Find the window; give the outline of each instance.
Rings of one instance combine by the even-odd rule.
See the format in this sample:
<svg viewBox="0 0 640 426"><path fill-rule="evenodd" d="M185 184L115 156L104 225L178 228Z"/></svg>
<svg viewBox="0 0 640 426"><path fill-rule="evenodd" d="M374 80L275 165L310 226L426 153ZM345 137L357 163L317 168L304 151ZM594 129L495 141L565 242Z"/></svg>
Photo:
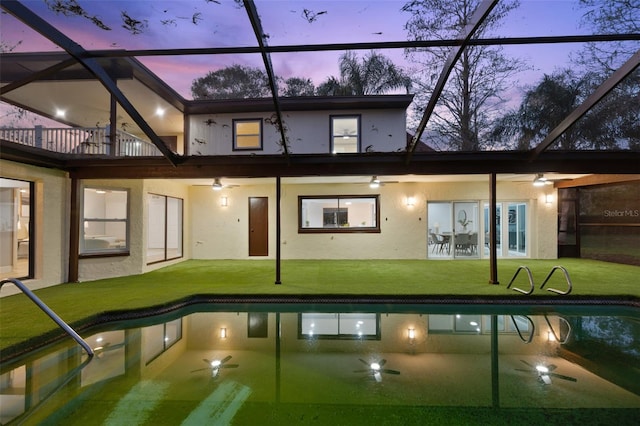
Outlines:
<svg viewBox="0 0 640 426"><path fill-rule="evenodd" d="M370 313L299 313L298 330L298 339L304 339L314 338L323 339L331 339L354 340L358 339L369 340L380 340L381 335L380 330L380 314Z"/></svg>
<svg viewBox="0 0 640 426"><path fill-rule="evenodd" d="M234 141L233 150L262 150L262 123L261 119L245 119L241 120L233 120L233 139Z"/></svg>
<svg viewBox="0 0 640 426"><path fill-rule="evenodd" d="M182 339L182 317L175 320L160 324L153 325L142 329L143 351L143 356L146 366Z"/></svg>
<svg viewBox="0 0 640 426"><path fill-rule="evenodd" d="M332 137L331 144L331 151L333 154L342 153L355 153L360 152L360 116L331 116L331 133Z"/></svg>
<svg viewBox="0 0 640 426"><path fill-rule="evenodd" d="M337 233L380 232L379 221L379 208L378 195L373 196L299 196L299 233Z"/></svg>
<svg viewBox="0 0 640 426"><path fill-rule="evenodd" d="M148 194L147 246L147 263L154 263L178 258L183 256L183 200L178 198L171 197L154 194Z"/></svg>
<svg viewBox="0 0 640 426"><path fill-rule="evenodd" d="M450 315L448 314L430 314L428 317L428 329L430 333L437 334L466 334L491 333L491 315L463 314ZM529 333L533 331L532 323L529 317L520 315L497 315L497 331L500 333Z"/></svg>
<svg viewBox="0 0 640 426"><path fill-rule="evenodd" d="M129 249L128 230L128 191L102 188L84 188L83 195L83 219L81 223L81 229L80 254L84 255L99 254L112 254L116 253L127 254Z"/></svg>

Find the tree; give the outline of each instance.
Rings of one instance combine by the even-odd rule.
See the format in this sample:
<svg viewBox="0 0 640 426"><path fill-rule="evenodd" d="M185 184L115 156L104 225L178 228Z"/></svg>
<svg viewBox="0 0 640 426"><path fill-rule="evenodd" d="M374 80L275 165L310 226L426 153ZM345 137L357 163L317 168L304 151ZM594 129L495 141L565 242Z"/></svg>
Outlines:
<svg viewBox="0 0 640 426"><path fill-rule="evenodd" d="M337 96L342 95L361 95L382 94L392 90L404 88L408 94L411 87L411 78L401 69L385 56L372 51L360 60L355 53L348 51L340 56L340 78L330 77L318 87L316 94L321 95Z"/></svg>
<svg viewBox="0 0 640 426"><path fill-rule="evenodd" d="M445 141L441 148L468 151L480 150L503 103L500 95L511 82L510 78L526 67L522 61L504 56L500 46L467 46L459 58L439 99L438 104L430 120L430 132L437 134ZM405 25L410 39L417 40L455 39L469 21L481 0L414 0L406 3L401 10L412 14ZM406 49L405 56L417 66L414 82L418 87L415 100L417 116L421 116L440 74L442 66L450 54L450 49L445 47ZM519 5L518 1L499 3L474 34L479 37L498 26L508 13Z"/></svg>
<svg viewBox="0 0 640 426"><path fill-rule="evenodd" d="M532 148L539 142L569 114L579 105L584 84L569 71L550 75L544 75L540 82L526 93L518 110L506 114L497 121L491 135L492 140L505 144L505 147L526 150ZM575 127L565 132L561 137L561 145L565 148L572 148L576 146L578 134Z"/></svg>
<svg viewBox="0 0 640 426"><path fill-rule="evenodd" d="M607 119L610 126L616 129L617 137L617 147L622 148L640 149L640 90L640 69L637 69L620 83L588 113L590 121L596 120ZM610 0L606 2L591 0L580 0L580 5L585 11L582 17L582 25L588 27L595 33L640 34L640 5L637 1L621 0ZM588 43L579 53L577 59L578 64L582 65L585 73L592 74L599 73L599 82L603 81L613 72L638 51L638 42L633 40L604 43ZM603 141L594 140L594 147L601 146ZM606 146L612 145L607 142Z"/></svg>
<svg viewBox="0 0 640 426"><path fill-rule="evenodd" d="M271 93L266 72L256 67L249 67L236 64L216 71L211 71L204 77L195 79L192 83L191 89L194 99L237 99L270 97ZM279 96L313 96L315 88L311 80L297 77L292 77L287 79L278 78Z"/></svg>
<svg viewBox="0 0 640 426"><path fill-rule="evenodd" d="M621 0L609 0L605 2L594 0L580 0L580 5L584 10L581 23L595 33L600 34L640 34L640 5L637 1ZM615 70L638 50L638 41L623 41L604 43L587 43L578 59L588 69L593 70L595 65L609 73Z"/></svg>
<svg viewBox="0 0 640 426"><path fill-rule="evenodd" d="M298 96L313 96L315 91L315 87L311 80L307 78L292 77L284 80L284 87L282 91L281 96L293 97Z"/></svg>
<svg viewBox="0 0 640 426"><path fill-rule="evenodd" d="M589 43L573 57L577 65L570 70L558 71L551 75L545 75L541 81L527 92L518 110L507 113L496 123L490 139L517 149L532 149L586 99L612 72L637 51L637 41L608 43ZM637 70L619 84L560 136L549 149L573 150L578 149L640 149L640 72ZM604 3L591 0L580 0L585 10L582 21L585 26L590 26L590 31L597 33L638 33L640 29L640 8L625 0L614 0Z"/></svg>
<svg viewBox="0 0 640 426"><path fill-rule="evenodd" d="M194 99L221 99L254 98L267 97L271 95L268 83L268 78L265 72L260 69L236 64L216 71L209 72L206 76L195 79L192 83L191 89Z"/></svg>
<svg viewBox="0 0 640 426"><path fill-rule="evenodd" d="M543 77L539 83L525 94L523 101L517 111L510 112L497 121L491 136L493 140L505 143L505 147L526 150L533 148L540 142L565 118L581 104L597 87L598 77L597 73L590 73L579 76L570 70L564 70ZM617 148L620 140L625 137L625 127L620 125L620 120L629 118L624 110L619 109L625 104L606 103L597 105L583 119L579 120L558 137L552 148L564 150Z"/></svg>

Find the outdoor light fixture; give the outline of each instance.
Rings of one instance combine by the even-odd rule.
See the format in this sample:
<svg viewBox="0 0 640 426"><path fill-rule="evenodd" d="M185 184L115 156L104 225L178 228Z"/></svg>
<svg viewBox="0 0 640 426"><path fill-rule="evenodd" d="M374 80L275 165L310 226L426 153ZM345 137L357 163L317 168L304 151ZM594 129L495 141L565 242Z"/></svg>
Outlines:
<svg viewBox="0 0 640 426"><path fill-rule="evenodd" d="M220 338L222 339L226 339L227 337L227 329L225 327L221 327L220 330Z"/></svg>
<svg viewBox="0 0 640 426"><path fill-rule="evenodd" d="M165 112L165 110L163 108L159 107L156 110L156 115L160 117L163 117Z"/></svg>
<svg viewBox="0 0 640 426"><path fill-rule="evenodd" d="M415 201L414 197L407 197L406 201L406 205L409 207L413 207L415 205Z"/></svg>
<svg viewBox="0 0 640 426"><path fill-rule="evenodd" d="M61 109L56 109L55 116L59 118L64 118L66 114L66 111Z"/></svg>
<svg viewBox="0 0 640 426"><path fill-rule="evenodd" d="M555 337L554 333L552 331L548 331L547 334L547 340L550 342L554 342L556 340Z"/></svg>
<svg viewBox="0 0 640 426"><path fill-rule="evenodd" d="M222 185L220 180L219 178L215 178L213 183L212 185L212 189L218 191L222 189Z"/></svg>
<svg viewBox="0 0 640 426"><path fill-rule="evenodd" d="M539 187L550 184L552 183L546 179L543 175L543 174L539 173L540 174L537 174L533 181L533 186Z"/></svg>
<svg viewBox="0 0 640 426"><path fill-rule="evenodd" d="M222 196L220 199L220 205L223 207L227 207L228 205L228 197L226 196Z"/></svg>
<svg viewBox="0 0 640 426"><path fill-rule="evenodd" d="M370 188L378 188L380 185L380 180L376 177L378 176L373 176L369 184Z"/></svg>
<svg viewBox="0 0 640 426"><path fill-rule="evenodd" d="M411 327L409 327L408 330L408 337L410 342L413 342L415 338L415 329Z"/></svg>

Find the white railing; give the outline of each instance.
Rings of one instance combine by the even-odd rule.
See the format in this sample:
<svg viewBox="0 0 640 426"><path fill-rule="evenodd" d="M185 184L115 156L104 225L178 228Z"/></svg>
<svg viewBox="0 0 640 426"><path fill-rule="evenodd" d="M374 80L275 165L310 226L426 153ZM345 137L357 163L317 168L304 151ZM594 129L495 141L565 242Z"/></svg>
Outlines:
<svg viewBox="0 0 640 426"><path fill-rule="evenodd" d="M41 125L34 128L0 128L0 138L7 141L61 153L80 155L103 155L120 157L127 156L161 156L162 154L155 145L121 130L117 130L114 145L109 141L109 129L97 127L91 128L46 128Z"/></svg>

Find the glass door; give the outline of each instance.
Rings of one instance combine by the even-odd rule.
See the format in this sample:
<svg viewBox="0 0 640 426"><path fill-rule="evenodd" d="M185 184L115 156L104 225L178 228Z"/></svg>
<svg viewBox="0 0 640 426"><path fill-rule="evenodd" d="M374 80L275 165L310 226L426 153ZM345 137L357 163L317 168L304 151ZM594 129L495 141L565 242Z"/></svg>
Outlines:
<svg viewBox="0 0 640 426"><path fill-rule="evenodd" d="M483 211L484 217L483 249L483 253L486 258L490 255L489 251L490 247L490 217L489 204L485 202ZM498 257L502 256L502 237L501 239L502 231L502 204L498 203L496 206L496 238L497 242L496 247Z"/></svg>
<svg viewBox="0 0 640 426"><path fill-rule="evenodd" d="M526 203L508 203L508 243L509 255L516 256L524 256L527 254L526 249Z"/></svg>
<svg viewBox="0 0 640 426"><path fill-rule="evenodd" d="M457 258L469 258L478 256L478 236L479 232L478 209L478 202L453 202L453 210L455 222L455 230L452 242L452 254Z"/></svg>
<svg viewBox="0 0 640 426"><path fill-rule="evenodd" d="M427 208L428 220L428 242L427 253L429 258L451 258L451 239L454 231L453 210L452 202L446 201L444 202L428 202Z"/></svg>
<svg viewBox="0 0 640 426"><path fill-rule="evenodd" d="M479 235L479 214L477 202L464 202L438 201L436 202L428 202L427 208L428 216L428 244L427 253L429 258L465 258L478 257Z"/></svg>

